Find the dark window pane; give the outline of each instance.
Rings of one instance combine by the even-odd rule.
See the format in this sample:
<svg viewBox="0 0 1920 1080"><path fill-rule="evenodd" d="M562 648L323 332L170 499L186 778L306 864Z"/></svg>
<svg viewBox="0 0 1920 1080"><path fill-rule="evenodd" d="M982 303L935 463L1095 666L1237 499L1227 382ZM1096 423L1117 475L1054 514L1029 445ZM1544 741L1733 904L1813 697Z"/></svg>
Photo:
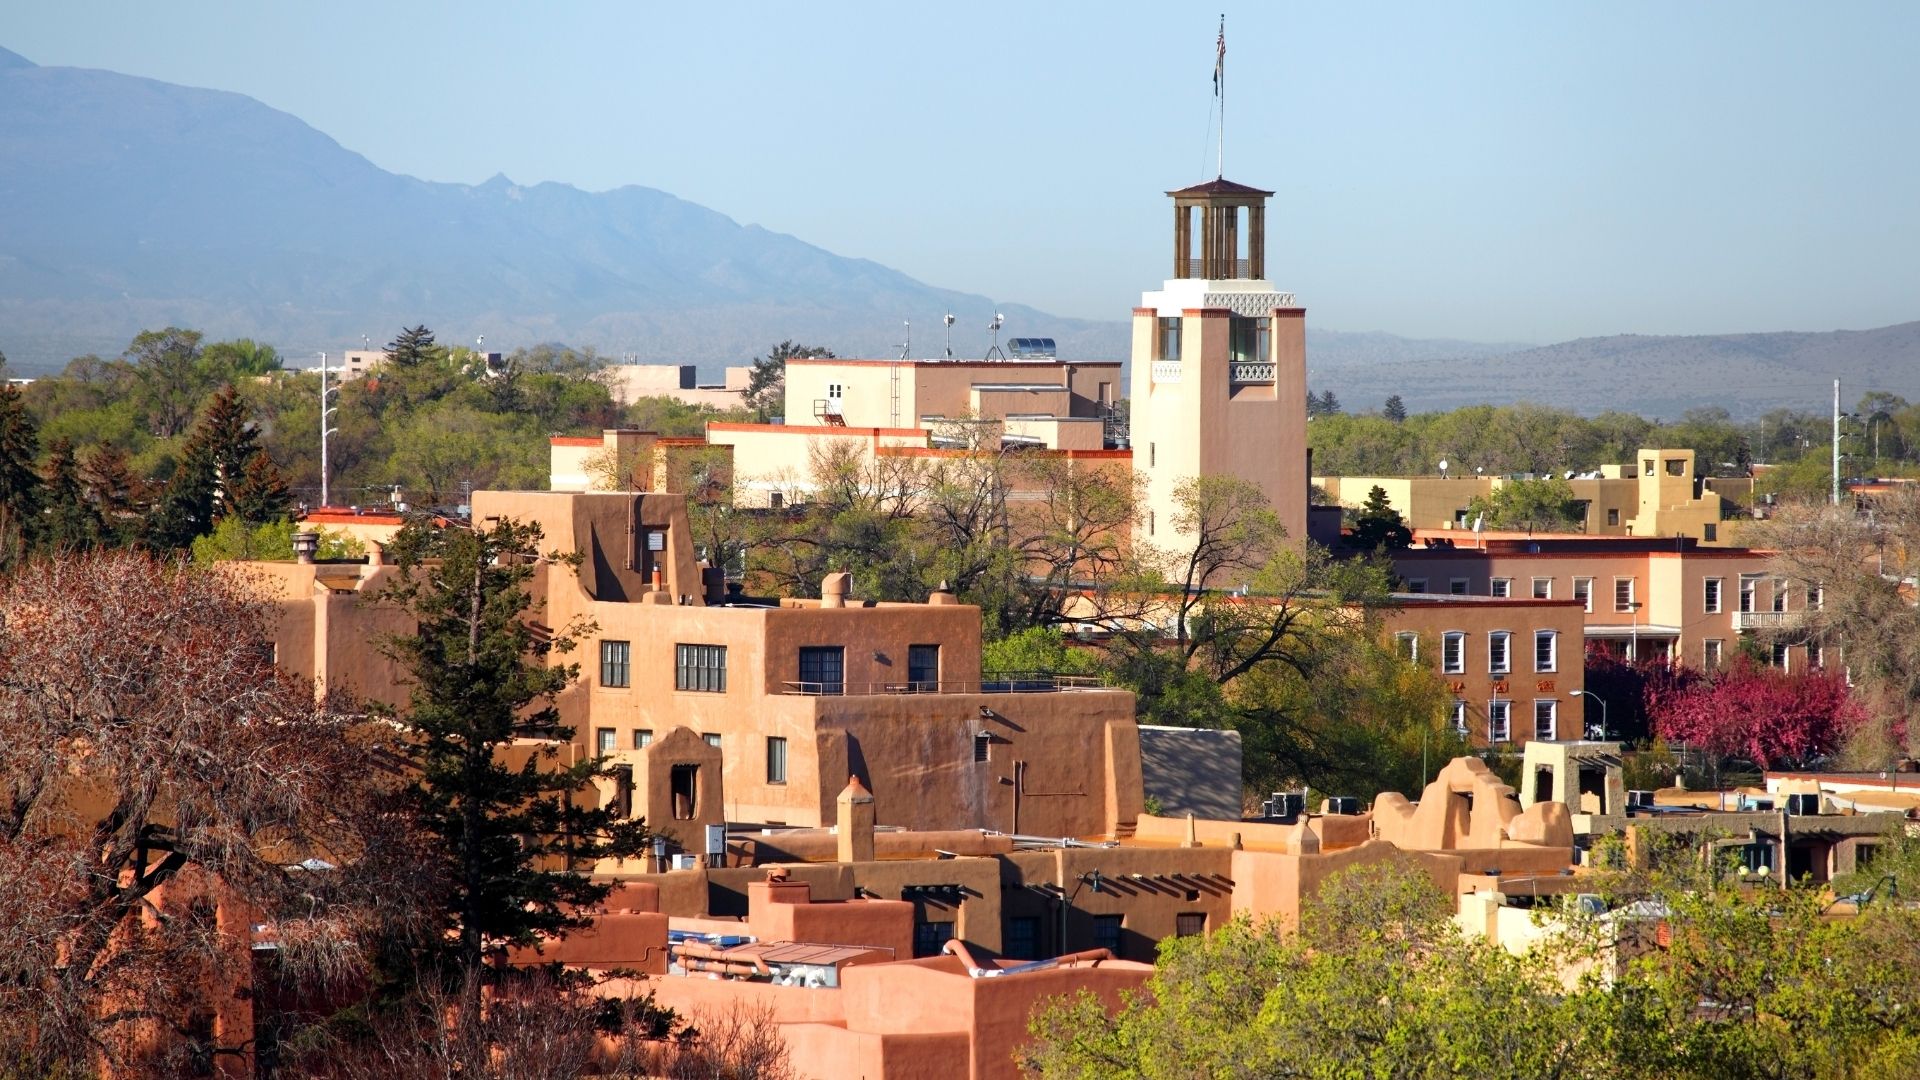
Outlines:
<svg viewBox="0 0 1920 1080"><path fill-rule="evenodd" d="M823 647L802 647L799 651L799 678L803 691L825 694L844 694L844 648L837 646Z"/></svg>

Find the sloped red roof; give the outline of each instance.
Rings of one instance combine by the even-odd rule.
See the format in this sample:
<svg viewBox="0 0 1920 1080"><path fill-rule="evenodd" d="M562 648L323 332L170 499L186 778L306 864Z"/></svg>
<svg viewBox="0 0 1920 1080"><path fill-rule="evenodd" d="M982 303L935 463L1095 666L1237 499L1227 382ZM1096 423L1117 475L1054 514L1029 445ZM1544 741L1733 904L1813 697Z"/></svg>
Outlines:
<svg viewBox="0 0 1920 1080"><path fill-rule="evenodd" d="M1232 195L1270 197L1275 193L1218 178L1211 181L1166 193L1170 196Z"/></svg>

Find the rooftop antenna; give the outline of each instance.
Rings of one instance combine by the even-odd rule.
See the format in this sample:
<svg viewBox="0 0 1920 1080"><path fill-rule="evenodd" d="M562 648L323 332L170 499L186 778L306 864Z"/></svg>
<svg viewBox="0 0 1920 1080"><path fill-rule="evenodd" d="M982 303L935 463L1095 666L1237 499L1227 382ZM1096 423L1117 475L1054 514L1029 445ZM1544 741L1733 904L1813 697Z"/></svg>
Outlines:
<svg viewBox="0 0 1920 1080"><path fill-rule="evenodd" d="M951 338L952 328L956 320L956 316L948 312L943 318L946 329L946 340L945 355L947 359L951 360L953 356L951 345Z"/></svg>
<svg viewBox="0 0 1920 1080"><path fill-rule="evenodd" d="M989 328L993 335L993 342L985 358L989 360L997 358L1005 361L1005 354L1001 351L998 341L998 334L1004 323L1004 316L996 311L990 324Z"/></svg>
<svg viewBox="0 0 1920 1080"><path fill-rule="evenodd" d="M900 360L905 361L911 358L911 320L904 320L905 332L905 340L901 347Z"/></svg>

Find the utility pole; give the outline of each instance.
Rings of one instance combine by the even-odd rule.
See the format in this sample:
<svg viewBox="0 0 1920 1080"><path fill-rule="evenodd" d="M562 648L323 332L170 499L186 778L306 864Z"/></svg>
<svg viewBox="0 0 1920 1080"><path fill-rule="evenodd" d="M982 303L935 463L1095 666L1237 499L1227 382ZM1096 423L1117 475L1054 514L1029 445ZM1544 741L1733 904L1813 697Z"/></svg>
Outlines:
<svg viewBox="0 0 1920 1080"><path fill-rule="evenodd" d="M1836 378L1833 383L1832 459L1832 504L1836 507L1840 505L1840 406L1841 380Z"/></svg>
<svg viewBox="0 0 1920 1080"><path fill-rule="evenodd" d="M330 372L327 353L323 351L319 354L321 359L320 378L320 481L321 485L320 504L322 508L330 505L329 470L329 436L338 429L329 426L331 416L338 410L330 402L330 397L338 392L338 386L330 386Z"/></svg>

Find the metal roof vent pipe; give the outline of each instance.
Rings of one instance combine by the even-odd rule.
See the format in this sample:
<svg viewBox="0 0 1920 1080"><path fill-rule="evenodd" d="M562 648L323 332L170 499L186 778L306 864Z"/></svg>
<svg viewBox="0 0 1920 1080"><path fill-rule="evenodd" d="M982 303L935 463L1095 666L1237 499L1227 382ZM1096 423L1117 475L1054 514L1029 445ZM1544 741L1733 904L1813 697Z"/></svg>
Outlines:
<svg viewBox="0 0 1920 1080"><path fill-rule="evenodd" d="M851 575L844 572L835 572L824 575L821 586L820 608L846 608L850 590Z"/></svg>
<svg viewBox="0 0 1920 1080"><path fill-rule="evenodd" d="M313 531L304 531L293 534L292 545L297 563L305 565L315 564L319 541L318 533Z"/></svg>

